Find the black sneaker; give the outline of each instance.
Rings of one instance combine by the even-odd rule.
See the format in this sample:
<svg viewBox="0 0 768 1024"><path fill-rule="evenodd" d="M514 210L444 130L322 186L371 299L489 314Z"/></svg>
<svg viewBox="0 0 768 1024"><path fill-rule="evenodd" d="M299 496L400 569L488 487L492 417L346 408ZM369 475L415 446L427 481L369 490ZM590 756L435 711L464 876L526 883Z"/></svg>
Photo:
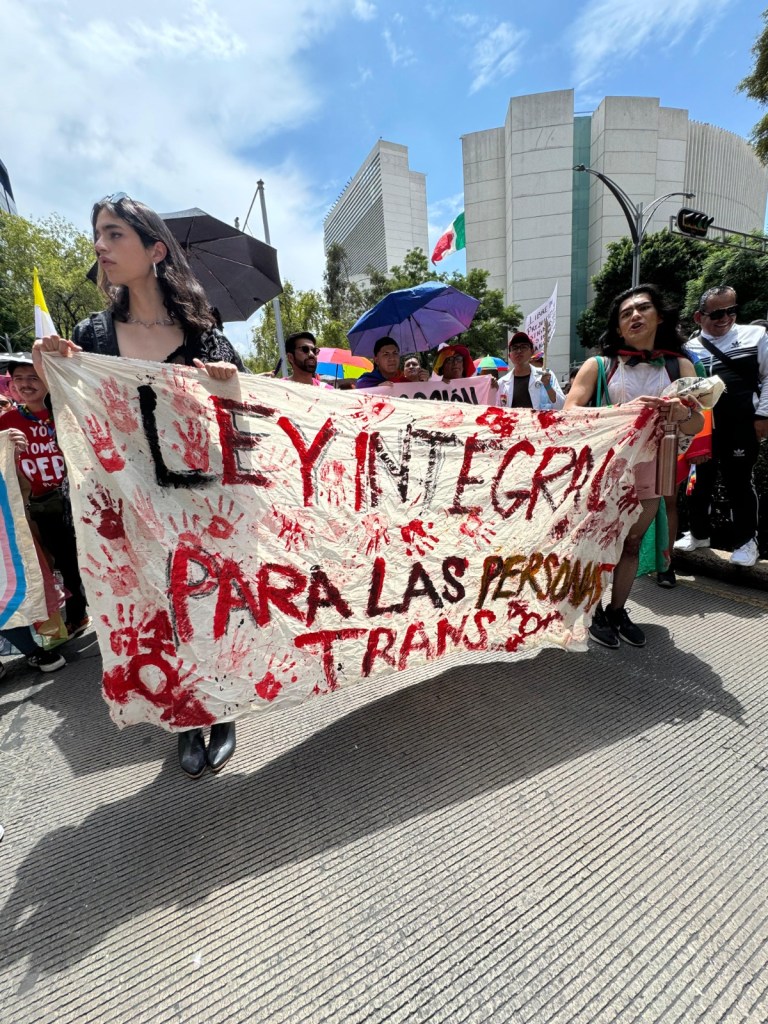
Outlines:
<svg viewBox="0 0 768 1024"><path fill-rule="evenodd" d="M598 604L588 631L591 639L605 647L616 649L620 647L620 642L618 633L607 617L606 613L601 604Z"/></svg>
<svg viewBox="0 0 768 1024"><path fill-rule="evenodd" d="M65 667L66 661L63 656L53 649L52 651L43 651L38 655L31 656L27 658L27 662L30 667L36 668L42 672L53 672Z"/></svg>
<svg viewBox="0 0 768 1024"><path fill-rule="evenodd" d="M656 581L658 586L669 589L676 587L676 578L675 571L671 565L666 571L661 572L657 572L657 576Z"/></svg>
<svg viewBox="0 0 768 1024"><path fill-rule="evenodd" d="M646 638L644 632L638 626L631 622L629 615L625 608L614 610L609 605L606 611L606 617L617 633L620 638L632 646L641 647L646 644Z"/></svg>

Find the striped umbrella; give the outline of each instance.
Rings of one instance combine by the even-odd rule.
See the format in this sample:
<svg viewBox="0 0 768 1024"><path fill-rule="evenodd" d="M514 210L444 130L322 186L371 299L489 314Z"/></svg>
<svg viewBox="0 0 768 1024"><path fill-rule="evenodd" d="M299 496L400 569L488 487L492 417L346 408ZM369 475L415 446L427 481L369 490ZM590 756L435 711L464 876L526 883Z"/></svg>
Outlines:
<svg viewBox="0 0 768 1024"><path fill-rule="evenodd" d="M318 361L316 373L322 377L329 377L335 379L357 379L365 372L373 370L373 363L366 358L353 355L350 350L328 347L320 347L317 357Z"/></svg>
<svg viewBox="0 0 768 1024"><path fill-rule="evenodd" d="M480 373L484 370L491 370L495 369L508 371L508 365L500 358L487 355L474 360L474 364L476 369L476 374Z"/></svg>

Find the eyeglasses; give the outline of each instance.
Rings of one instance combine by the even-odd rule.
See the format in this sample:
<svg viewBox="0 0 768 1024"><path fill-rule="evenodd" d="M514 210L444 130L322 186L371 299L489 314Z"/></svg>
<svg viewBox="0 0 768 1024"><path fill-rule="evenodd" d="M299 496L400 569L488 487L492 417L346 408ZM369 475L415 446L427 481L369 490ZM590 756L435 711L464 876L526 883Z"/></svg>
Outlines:
<svg viewBox="0 0 768 1024"><path fill-rule="evenodd" d="M11 401L5 398L0 398L0 408L4 408L9 407L13 404Z"/></svg>
<svg viewBox="0 0 768 1024"><path fill-rule="evenodd" d="M318 349L316 347L308 346L302 346L297 350L305 354L311 354L315 355L318 353Z"/></svg>
<svg viewBox="0 0 768 1024"><path fill-rule="evenodd" d="M714 310L711 312L703 312L703 315L716 322L721 320L725 317L735 317L738 312L738 305L733 305L731 306Z"/></svg>
<svg viewBox="0 0 768 1024"><path fill-rule="evenodd" d="M518 343L509 346L509 352L528 350L532 351L532 347L526 343Z"/></svg>
<svg viewBox="0 0 768 1024"><path fill-rule="evenodd" d="M105 204L115 205L126 199L130 200L131 198L126 192L118 192L113 194L105 196L100 200L100 204Z"/></svg>

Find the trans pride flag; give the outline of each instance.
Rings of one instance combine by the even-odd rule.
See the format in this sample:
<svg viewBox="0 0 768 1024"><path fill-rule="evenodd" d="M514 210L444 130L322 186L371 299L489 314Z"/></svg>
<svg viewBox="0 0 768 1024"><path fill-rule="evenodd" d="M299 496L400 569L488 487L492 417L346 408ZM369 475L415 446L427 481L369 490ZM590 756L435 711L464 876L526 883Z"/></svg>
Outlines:
<svg viewBox="0 0 768 1024"><path fill-rule="evenodd" d="M0 431L0 628L9 628L46 620L48 616L44 583L36 550L24 512L24 507L15 467L14 448L6 433Z"/></svg>

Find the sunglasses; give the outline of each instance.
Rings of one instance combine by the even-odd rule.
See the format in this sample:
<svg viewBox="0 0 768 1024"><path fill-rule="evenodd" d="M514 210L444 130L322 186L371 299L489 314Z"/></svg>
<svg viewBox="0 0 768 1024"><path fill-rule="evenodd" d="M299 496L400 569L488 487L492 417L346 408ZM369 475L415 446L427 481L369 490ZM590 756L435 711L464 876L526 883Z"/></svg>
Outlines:
<svg viewBox="0 0 768 1024"><path fill-rule="evenodd" d="M311 354L315 355L318 353L318 349L316 347L308 346L302 346L297 350L305 354Z"/></svg>
<svg viewBox="0 0 768 1024"><path fill-rule="evenodd" d="M119 192L105 196L98 202L101 204L106 204L115 205L124 200L131 200L131 198L126 192Z"/></svg>
<svg viewBox="0 0 768 1024"><path fill-rule="evenodd" d="M702 314L714 321L719 321L726 317L735 317L738 312L738 305L733 305L728 307L718 309L711 312L705 312Z"/></svg>

